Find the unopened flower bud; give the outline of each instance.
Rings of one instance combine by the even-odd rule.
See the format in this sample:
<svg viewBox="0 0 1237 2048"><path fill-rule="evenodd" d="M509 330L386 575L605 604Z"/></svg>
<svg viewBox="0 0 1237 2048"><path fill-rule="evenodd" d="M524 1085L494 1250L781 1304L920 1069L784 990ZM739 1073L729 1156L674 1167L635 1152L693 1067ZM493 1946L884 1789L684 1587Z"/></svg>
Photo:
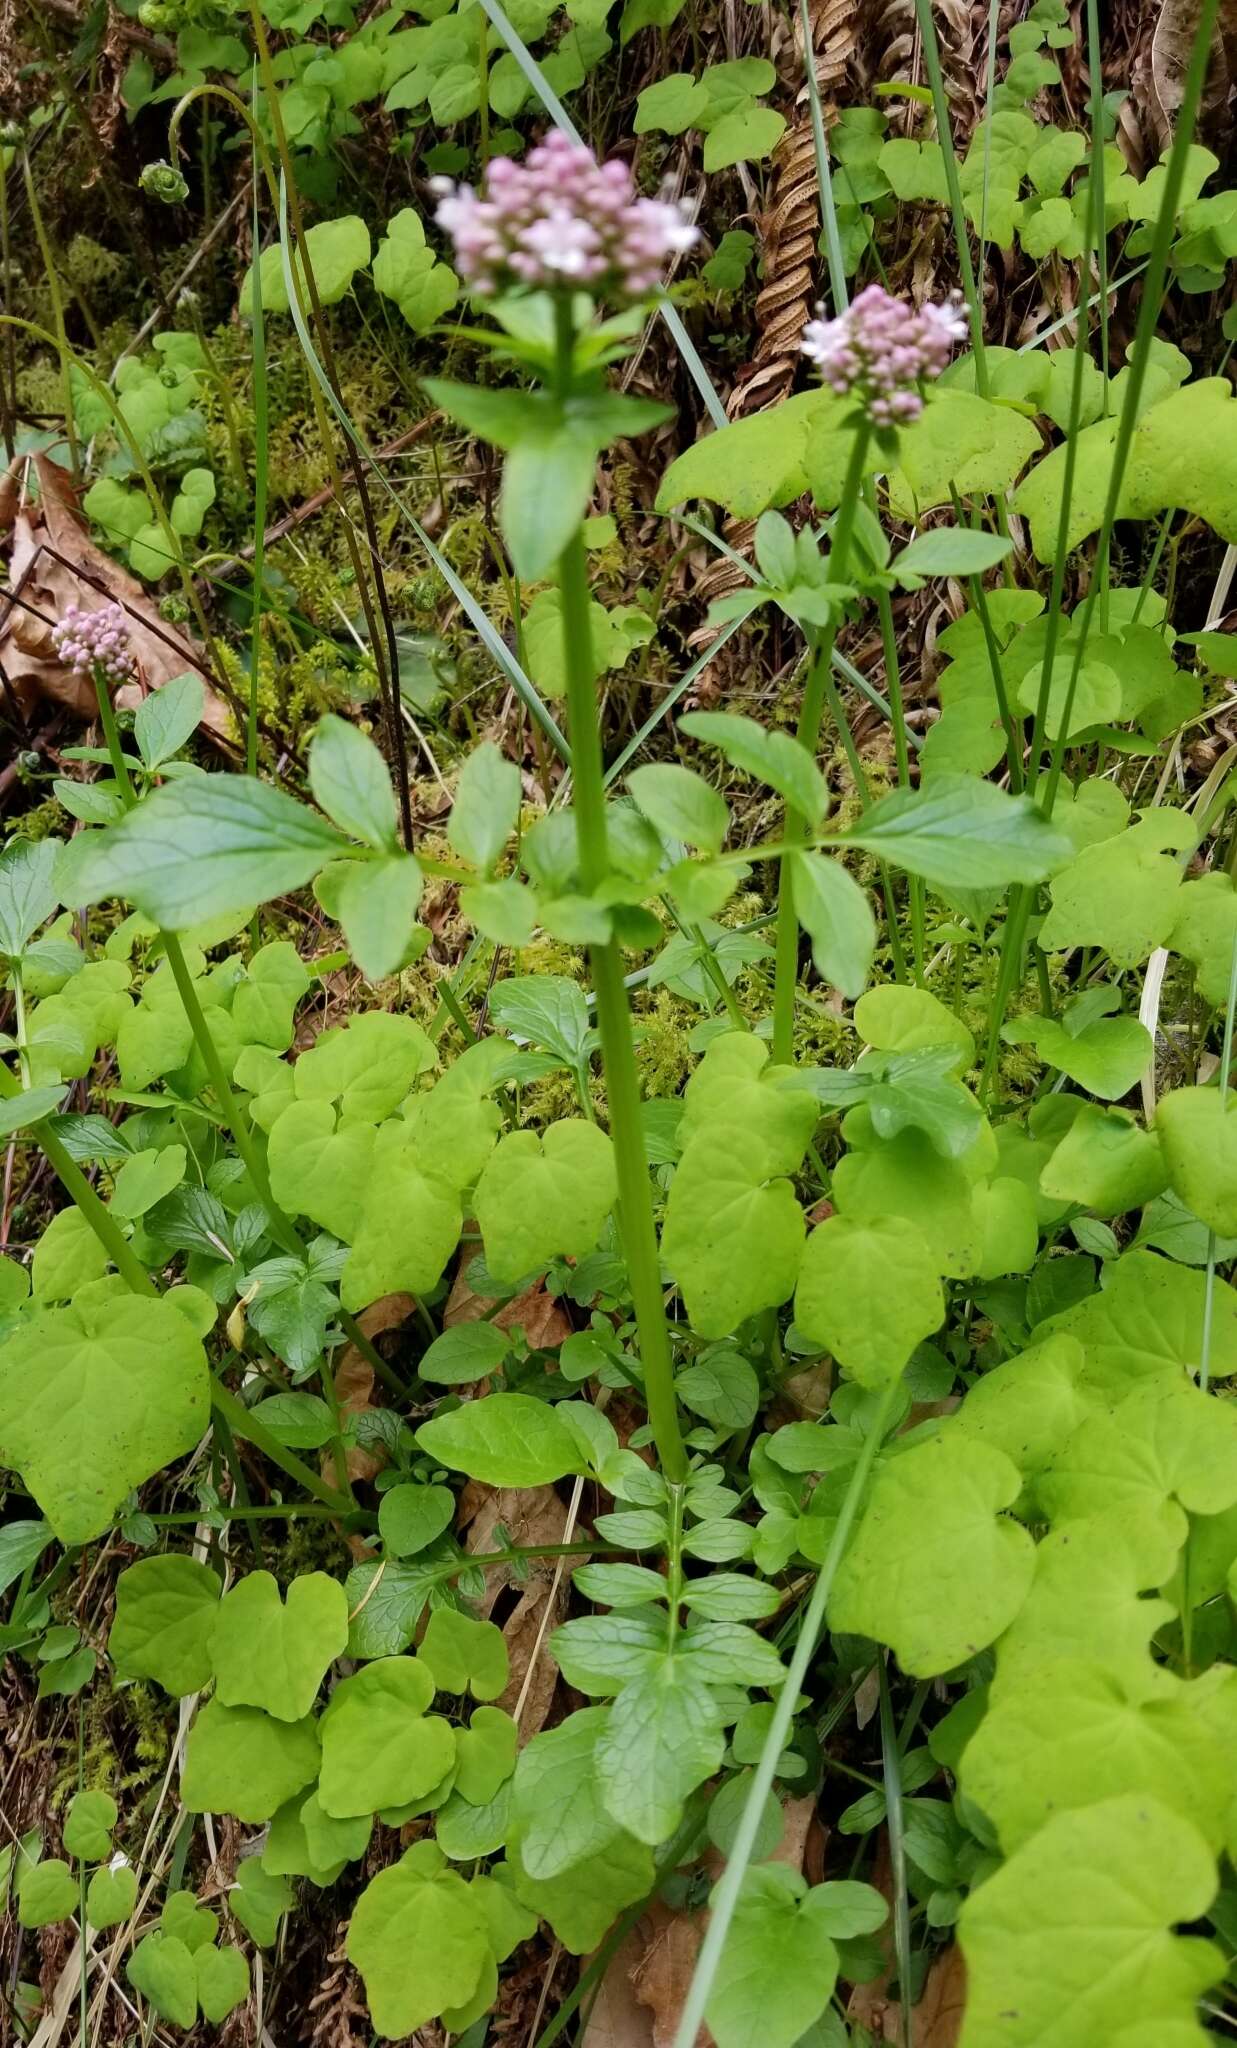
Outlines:
<svg viewBox="0 0 1237 2048"><path fill-rule="evenodd" d="M163 159L144 165L139 177L139 184L144 193L166 204L180 203L188 196L189 186L182 173Z"/></svg>

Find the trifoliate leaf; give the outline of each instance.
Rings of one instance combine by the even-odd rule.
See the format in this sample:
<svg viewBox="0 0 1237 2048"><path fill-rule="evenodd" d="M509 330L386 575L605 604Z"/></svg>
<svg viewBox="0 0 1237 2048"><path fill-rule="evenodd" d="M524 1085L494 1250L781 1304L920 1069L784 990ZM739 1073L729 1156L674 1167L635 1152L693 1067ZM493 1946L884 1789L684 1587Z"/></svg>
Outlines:
<svg viewBox="0 0 1237 2048"><path fill-rule="evenodd" d="M188 1811L230 1814L250 1823L268 1820L285 1800L316 1777L319 1764L319 1736L317 1724L310 1718L293 1722L276 1720L253 1707L231 1708L214 1698L199 1712L189 1734L180 1797Z"/></svg>
<svg viewBox="0 0 1237 2048"><path fill-rule="evenodd" d="M322 1768L318 1795L325 1813L335 1818L346 1818L416 1801L446 1776L455 1756L455 1732L444 1719L426 1714L436 1686L428 1666L417 1657L395 1656L375 1660L336 1687L322 1720Z"/></svg>
<svg viewBox="0 0 1237 2048"><path fill-rule="evenodd" d="M207 1566L186 1555L168 1554L139 1560L122 1571L117 1581L115 1614L107 1646L118 1677L151 1679L179 1698L205 1688L213 1672L209 1644L221 1591L221 1580Z"/></svg>
<svg viewBox="0 0 1237 2048"><path fill-rule="evenodd" d="M268 1571L246 1573L231 1589L216 1611L210 1643L219 1699L229 1707L259 1707L282 1721L299 1721L310 1712L327 1668L347 1648L348 1606L341 1584L320 1571L301 1574L290 1581L284 1603L277 1582Z"/></svg>
<svg viewBox="0 0 1237 2048"><path fill-rule="evenodd" d="M962 1663L1000 1635L1022 1605L1035 1570L1035 1551L1030 1535L1000 1512L1017 1498L1022 1484L1016 1468L1004 1454L961 1433L947 1431L888 1460L875 1477L864 1518L839 1570L829 1608L831 1627L889 1643L903 1668L913 1676L934 1676Z"/></svg>
<svg viewBox="0 0 1237 2048"><path fill-rule="evenodd" d="M795 1326L812 1342L831 1352L852 1379L867 1387L884 1387L898 1378L917 1345L940 1326L946 1312L939 1277L927 1243L919 1233L901 1223L864 1222L836 1214L814 1229L805 1246L795 1298Z"/></svg>
<svg viewBox="0 0 1237 2048"><path fill-rule="evenodd" d="M62 1543L82 1543L104 1530L131 1490L195 1445L205 1428L209 1410L209 1377L204 1350L185 1318L167 1300L119 1294L69 1307L44 1309L23 1322L0 1346L0 1457L17 1468Z"/></svg>
<svg viewBox="0 0 1237 2048"><path fill-rule="evenodd" d="M1113 1102L1128 1094L1150 1063L1154 1045L1145 1027L1134 1017L1097 1017L1076 1032L1057 1019L1027 1013L1003 1026L1001 1035L1008 1042L1031 1042L1046 1062L1078 1083L1080 1087L1104 1100Z"/></svg>
<svg viewBox="0 0 1237 2048"><path fill-rule="evenodd" d="M395 301L406 323L417 333L425 333L455 304L459 294L459 281L451 267L440 261L426 244L424 228L415 210L407 206L392 216L373 260L372 275L376 290Z"/></svg>
<svg viewBox="0 0 1237 2048"><path fill-rule="evenodd" d="M530 1130L515 1131L501 1139L478 1180L474 1204L483 1237L489 1270L501 1281L516 1281L544 1266L552 1256L582 1257L594 1249L616 1194L616 1179L611 1141L594 1124L570 1118L550 1124L541 1136Z"/></svg>

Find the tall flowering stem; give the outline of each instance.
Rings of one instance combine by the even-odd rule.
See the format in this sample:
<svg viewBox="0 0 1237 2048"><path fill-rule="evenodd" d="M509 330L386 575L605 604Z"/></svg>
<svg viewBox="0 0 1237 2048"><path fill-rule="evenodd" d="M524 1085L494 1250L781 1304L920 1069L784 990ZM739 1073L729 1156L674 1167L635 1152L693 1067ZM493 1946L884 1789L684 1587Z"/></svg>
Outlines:
<svg viewBox="0 0 1237 2048"><path fill-rule="evenodd" d="M912 425L923 410L923 385L940 374L967 328L957 298L915 309L875 285L867 287L838 319L810 322L800 345L831 390L855 401L852 448L830 542L830 582L846 582L868 455L874 436L892 455L898 428ZM787 875L783 867L776 927L772 1055L781 1064L793 1060L799 929ZM838 613L818 636L797 726L797 738L814 755L818 749L825 706L830 707L851 758L852 771L862 788L862 774L832 677L832 659L840 617ZM791 810L785 820L784 840L792 846L807 837L806 820Z"/></svg>
<svg viewBox="0 0 1237 2048"><path fill-rule="evenodd" d="M641 1094L620 948L614 941L588 949L618 1180L620 1225L634 1305L649 1416L664 1476L674 1486L686 1478L688 1461L679 1426L673 1383L673 1370L641 1110ZM603 761L592 660L589 583L582 533L578 528L559 560L559 572L580 881L586 894L597 890L609 874ZM558 385L560 397L570 389L574 340L572 296L562 291L556 297Z"/></svg>

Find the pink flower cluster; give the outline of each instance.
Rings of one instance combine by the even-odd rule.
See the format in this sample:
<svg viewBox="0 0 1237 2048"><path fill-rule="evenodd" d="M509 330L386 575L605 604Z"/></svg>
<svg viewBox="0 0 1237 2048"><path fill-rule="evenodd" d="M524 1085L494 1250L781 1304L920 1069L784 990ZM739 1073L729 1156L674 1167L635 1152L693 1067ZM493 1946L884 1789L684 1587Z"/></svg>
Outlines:
<svg viewBox="0 0 1237 2048"><path fill-rule="evenodd" d="M456 266L470 291L487 296L519 288L550 290L581 288L639 299L658 285L668 256L691 249L698 234L677 206L637 196L629 167L618 159L599 164L590 151L555 130L531 151L522 165L502 156L488 163L484 197L445 178L432 181L441 198L435 219L454 241Z"/></svg>
<svg viewBox="0 0 1237 2048"><path fill-rule="evenodd" d="M53 629L52 638L59 658L80 675L96 671L108 683L117 686L137 680L137 663L129 642L129 624L123 607L118 603L112 603L90 613L75 606L69 606Z"/></svg>
<svg viewBox="0 0 1237 2048"><path fill-rule="evenodd" d="M840 395L856 395L875 427L894 427L916 420L923 408L921 384L938 376L947 365L954 345L966 336L967 326L958 292L943 304L928 303L917 309L874 284L862 290L845 313L833 320L814 319L804 330L801 348L818 367L825 383Z"/></svg>

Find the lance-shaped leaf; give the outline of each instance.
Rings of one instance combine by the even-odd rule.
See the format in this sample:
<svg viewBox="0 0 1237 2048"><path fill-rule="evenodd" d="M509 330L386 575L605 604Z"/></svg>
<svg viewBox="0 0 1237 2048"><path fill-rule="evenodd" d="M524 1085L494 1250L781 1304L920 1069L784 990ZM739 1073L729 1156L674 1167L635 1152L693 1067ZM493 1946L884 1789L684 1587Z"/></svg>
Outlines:
<svg viewBox="0 0 1237 2048"><path fill-rule="evenodd" d="M1027 796L1014 796L977 777L941 773L923 790L894 790L874 804L844 834L846 842L857 845L945 889L986 889L1010 883L1043 881L1068 860L1072 850L1069 841L1046 820Z"/></svg>

